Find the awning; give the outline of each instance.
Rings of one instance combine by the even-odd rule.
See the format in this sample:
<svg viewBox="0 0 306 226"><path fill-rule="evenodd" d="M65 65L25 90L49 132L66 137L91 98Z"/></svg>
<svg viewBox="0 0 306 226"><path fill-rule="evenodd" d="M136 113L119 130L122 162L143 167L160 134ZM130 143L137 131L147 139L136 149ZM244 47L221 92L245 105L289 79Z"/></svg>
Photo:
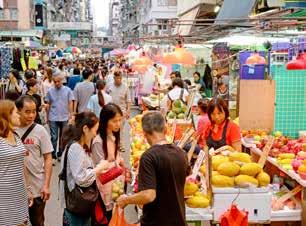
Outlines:
<svg viewBox="0 0 306 226"><path fill-rule="evenodd" d="M234 21L229 20L232 19L238 19L242 18L243 19L248 18L254 6L255 6L256 0L244 0L240 1L234 0L224 0L224 2L217 16L215 23L217 25L226 25L235 24L237 27L237 23L241 24L242 25L248 25L244 22Z"/></svg>
<svg viewBox="0 0 306 226"><path fill-rule="evenodd" d="M0 37L37 37L42 38L43 32L44 31L38 30L29 30L21 31L14 30L10 31L0 31Z"/></svg>
<svg viewBox="0 0 306 226"><path fill-rule="evenodd" d="M180 17L178 21L179 25L176 26L175 30L175 34L178 34L184 36L189 35L190 32L193 25L192 26L193 21L196 17L198 14L200 7L201 6L198 6L184 14ZM187 25L184 25L185 24Z"/></svg>

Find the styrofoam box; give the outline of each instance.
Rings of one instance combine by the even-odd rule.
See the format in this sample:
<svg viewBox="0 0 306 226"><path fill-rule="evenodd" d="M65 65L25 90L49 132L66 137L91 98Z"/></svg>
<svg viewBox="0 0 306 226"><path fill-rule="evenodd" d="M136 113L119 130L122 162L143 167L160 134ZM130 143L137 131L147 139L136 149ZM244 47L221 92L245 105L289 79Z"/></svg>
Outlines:
<svg viewBox="0 0 306 226"><path fill-rule="evenodd" d="M268 188L254 188L250 189L226 188L218 189L220 188L213 188L214 198L213 202L214 214L214 221L219 222L221 215L227 211L230 207L233 201L237 205L240 210L244 210L248 211L248 221L254 223L260 223L269 222L271 218L271 203L272 195ZM235 197L237 199L234 201Z"/></svg>

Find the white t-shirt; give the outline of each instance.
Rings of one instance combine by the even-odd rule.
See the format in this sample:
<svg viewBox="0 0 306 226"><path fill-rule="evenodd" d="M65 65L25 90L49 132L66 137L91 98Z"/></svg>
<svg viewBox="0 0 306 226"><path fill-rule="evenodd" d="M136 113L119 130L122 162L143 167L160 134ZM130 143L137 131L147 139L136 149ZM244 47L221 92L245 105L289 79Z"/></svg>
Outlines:
<svg viewBox="0 0 306 226"><path fill-rule="evenodd" d="M168 109L167 110L167 105L169 98L168 96L170 96L172 102L173 101L180 99L181 93L182 88L175 86L168 94L164 96L163 100L161 102L161 107L167 111ZM184 88L183 97L182 95L182 100L185 102L187 102L187 98L189 95L188 91L185 89Z"/></svg>
<svg viewBox="0 0 306 226"><path fill-rule="evenodd" d="M24 142L24 146L25 146L29 154L25 159L25 164L27 169L29 173L29 180L32 191L34 198L39 197L41 195L40 191L44 184L45 177L44 172L44 159L43 155L53 152L53 148L50 136L46 130L42 125L36 124L36 125L26 138ZM17 128L16 132L21 138L30 126L22 128Z"/></svg>

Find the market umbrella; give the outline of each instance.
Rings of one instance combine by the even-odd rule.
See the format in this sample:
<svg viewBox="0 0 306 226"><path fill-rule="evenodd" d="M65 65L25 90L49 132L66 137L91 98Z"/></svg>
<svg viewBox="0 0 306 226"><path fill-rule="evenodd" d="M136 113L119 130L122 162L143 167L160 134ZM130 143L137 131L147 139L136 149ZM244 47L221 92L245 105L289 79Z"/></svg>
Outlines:
<svg viewBox="0 0 306 226"><path fill-rule="evenodd" d="M69 47L65 49L64 52L67 53L79 54L83 52L77 47Z"/></svg>
<svg viewBox="0 0 306 226"><path fill-rule="evenodd" d="M195 65L196 63L196 59L192 53L188 51L184 48L176 48L174 52L170 53L164 54L163 59L163 63L168 64L176 64L191 65Z"/></svg>

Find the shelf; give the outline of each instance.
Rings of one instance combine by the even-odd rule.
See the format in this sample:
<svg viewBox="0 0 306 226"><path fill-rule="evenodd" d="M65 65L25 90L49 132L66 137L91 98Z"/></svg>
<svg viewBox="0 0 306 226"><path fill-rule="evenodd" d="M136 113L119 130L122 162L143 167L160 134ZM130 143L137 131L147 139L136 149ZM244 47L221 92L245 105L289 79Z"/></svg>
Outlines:
<svg viewBox="0 0 306 226"><path fill-rule="evenodd" d="M272 211L271 214L271 222L286 221L301 221L302 211L301 209L297 210L288 210Z"/></svg>
<svg viewBox="0 0 306 226"><path fill-rule="evenodd" d="M297 181L301 186L306 187L306 180L302 180L298 174L295 171L291 170L287 170L280 166L277 162L275 158L269 157L267 159L268 163L269 162L291 178ZM262 151L254 146L250 148L251 152L252 152L258 155L261 155Z"/></svg>
<svg viewBox="0 0 306 226"><path fill-rule="evenodd" d="M190 208L186 206L186 221L209 221L213 220L213 216L212 212L214 212L209 208L204 209L202 208Z"/></svg>

